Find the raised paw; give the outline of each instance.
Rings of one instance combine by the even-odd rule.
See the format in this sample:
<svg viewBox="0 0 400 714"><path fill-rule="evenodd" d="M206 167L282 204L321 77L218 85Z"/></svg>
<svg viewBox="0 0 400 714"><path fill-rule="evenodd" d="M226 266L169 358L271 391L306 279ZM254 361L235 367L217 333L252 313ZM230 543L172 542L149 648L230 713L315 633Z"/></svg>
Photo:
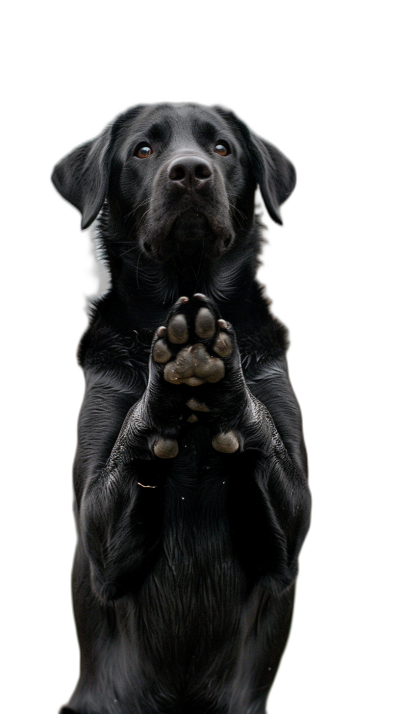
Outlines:
<svg viewBox="0 0 400 714"><path fill-rule="evenodd" d="M199 386L205 383L217 383L225 376L225 365L223 360L232 354L233 348L233 343L227 332L228 324L216 316L203 295L197 294L190 300L186 298L180 298L176 304L168 321L167 327L161 326L157 332L157 338L153 347L153 360L160 365L164 365L164 379L168 382L175 385L185 384L192 387Z"/></svg>
<svg viewBox="0 0 400 714"><path fill-rule="evenodd" d="M239 352L231 325L219 317L218 311L213 302L200 293L191 298L183 297L179 299L172 309L165 325L158 328L153 345L152 357L158 368L158 372L169 385L182 385L183 408L181 426L200 423L208 426L211 432L211 442L214 449L223 454L232 454L240 449L242 418L247 402L247 390L243 376ZM161 458L173 458L178 452L178 444L175 439L162 437L156 441L153 448L155 454ZM191 394L187 387L197 388Z"/></svg>

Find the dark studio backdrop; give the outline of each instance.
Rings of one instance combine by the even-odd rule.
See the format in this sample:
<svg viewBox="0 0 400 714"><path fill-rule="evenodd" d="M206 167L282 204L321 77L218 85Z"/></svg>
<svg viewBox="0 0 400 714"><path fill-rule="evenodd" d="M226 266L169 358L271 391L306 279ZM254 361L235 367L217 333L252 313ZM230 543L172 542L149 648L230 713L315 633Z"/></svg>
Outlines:
<svg viewBox="0 0 400 714"><path fill-rule="evenodd" d="M289 326L292 344L289 359L292 381L303 411L305 434L309 452L311 483L314 500L314 523L301 557L297 604L292 635L270 702L271 714L286 714L296 705L308 714L353 711L352 705L360 702L359 674L355 663L361 645L358 638L357 598L359 577L351 516L358 478L349 455L344 465L341 454L346 435L336 427L345 400L347 413L354 412L354 391L350 390L343 358L343 343L352 339L353 316L358 307L350 277L357 239L349 230L346 212L338 211L338 200L348 191L341 167L343 156L352 150L341 128L341 118L348 99L346 88L339 90L335 68L326 58L323 84L319 66L312 62L293 62L291 70L270 83L263 72L241 66L223 74L194 65L192 80L169 74L167 69L143 78L104 67L90 92L85 79L65 70L57 73L57 82L44 74L37 106L40 152L36 151L37 185L44 214L37 213L37 246L28 250L28 266L34 288L32 295L36 317L31 332L38 356L31 398L40 407L31 424L37 441L45 446L41 458L41 481L33 496L42 506L36 525L41 545L33 564L38 596L34 634L42 655L32 654L33 694L47 703L43 710L51 714L70 696L78 674L78 655L70 603L70 573L75 540L71 504L71 471L76 439L76 423L85 385L75 357L78 340L87 322L83 310L83 293L95 289L88 234L79 232L79 215L59 198L50 186L49 177L53 164L76 145L94 136L119 112L136 102L193 101L205 104L219 103L235 110L251 128L277 145L296 165L299 183L290 201L283 207L284 228L271 227L261 277L266 283L277 315ZM346 689L346 709L341 707Z"/></svg>

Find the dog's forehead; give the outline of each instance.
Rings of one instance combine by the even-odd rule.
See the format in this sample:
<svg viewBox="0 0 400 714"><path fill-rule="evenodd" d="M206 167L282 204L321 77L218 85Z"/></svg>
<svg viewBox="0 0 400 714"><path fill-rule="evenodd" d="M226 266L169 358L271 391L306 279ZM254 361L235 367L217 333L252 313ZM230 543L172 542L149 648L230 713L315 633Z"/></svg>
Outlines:
<svg viewBox="0 0 400 714"><path fill-rule="evenodd" d="M219 134L234 136L233 129L223 117L212 108L197 104L186 103L184 104L162 104L143 107L139 114L131 118L127 118L124 130L125 137L134 136L141 133L151 138L168 141L175 137L186 139L194 138L195 140L214 139Z"/></svg>

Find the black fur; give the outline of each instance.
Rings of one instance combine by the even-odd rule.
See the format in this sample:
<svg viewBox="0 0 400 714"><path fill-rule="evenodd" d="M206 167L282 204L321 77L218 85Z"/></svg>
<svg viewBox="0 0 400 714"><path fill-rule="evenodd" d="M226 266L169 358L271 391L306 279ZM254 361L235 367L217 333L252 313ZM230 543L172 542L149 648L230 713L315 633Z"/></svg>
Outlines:
<svg viewBox="0 0 400 714"><path fill-rule="evenodd" d="M262 238L254 210L254 191L258 183L271 218L280 223L280 206L294 188L295 174L291 163L274 147L254 135L235 115L221 108L168 104L136 107L117 118L99 138L75 150L55 167L52 181L63 196L81 211L83 229L98 216L98 241L111 275L111 289L93 305L89 327L79 347L79 360L86 377L86 393L79 420L79 440L74 469L75 511L78 539L73 575L74 607L81 653L81 677L64 714L261 714L288 637L292 612L298 555L309 525L310 500L300 411L288 377L285 353L287 346L287 331L274 317L255 277ZM153 357L154 331L182 311L190 329L200 304L231 324L225 328L234 350L225 360L225 375L221 382L194 386L168 384ZM231 430L239 436L240 448L234 453L219 453L211 445L213 435ZM174 458L157 458L152 450L159 436L178 441L180 453ZM186 403L193 394L211 407L193 424L186 421L191 412ZM145 144L153 150L147 158L139 158L137 147ZM227 142L227 156L214 152L220 142ZM211 341L203 340L206 349L213 355ZM175 304L182 294L191 300Z"/></svg>

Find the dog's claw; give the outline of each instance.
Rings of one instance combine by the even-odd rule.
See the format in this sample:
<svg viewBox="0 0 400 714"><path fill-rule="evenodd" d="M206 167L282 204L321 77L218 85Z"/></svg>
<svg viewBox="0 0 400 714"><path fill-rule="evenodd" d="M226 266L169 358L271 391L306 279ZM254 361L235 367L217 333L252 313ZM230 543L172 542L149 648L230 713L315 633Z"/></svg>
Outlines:
<svg viewBox="0 0 400 714"><path fill-rule="evenodd" d="M156 440L153 448L154 454L158 457L164 459L173 458L177 456L179 449L177 441L173 439L165 439L161 437Z"/></svg>
<svg viewBox="0 0 400 714"><path fill-rule="evenodd" d="M212 445L215 450L222 453L233 453L237 451L239 447L239 440L237 434L233 431L227 431L229 432L219 434L213 437L212 441Z"/></svg>

